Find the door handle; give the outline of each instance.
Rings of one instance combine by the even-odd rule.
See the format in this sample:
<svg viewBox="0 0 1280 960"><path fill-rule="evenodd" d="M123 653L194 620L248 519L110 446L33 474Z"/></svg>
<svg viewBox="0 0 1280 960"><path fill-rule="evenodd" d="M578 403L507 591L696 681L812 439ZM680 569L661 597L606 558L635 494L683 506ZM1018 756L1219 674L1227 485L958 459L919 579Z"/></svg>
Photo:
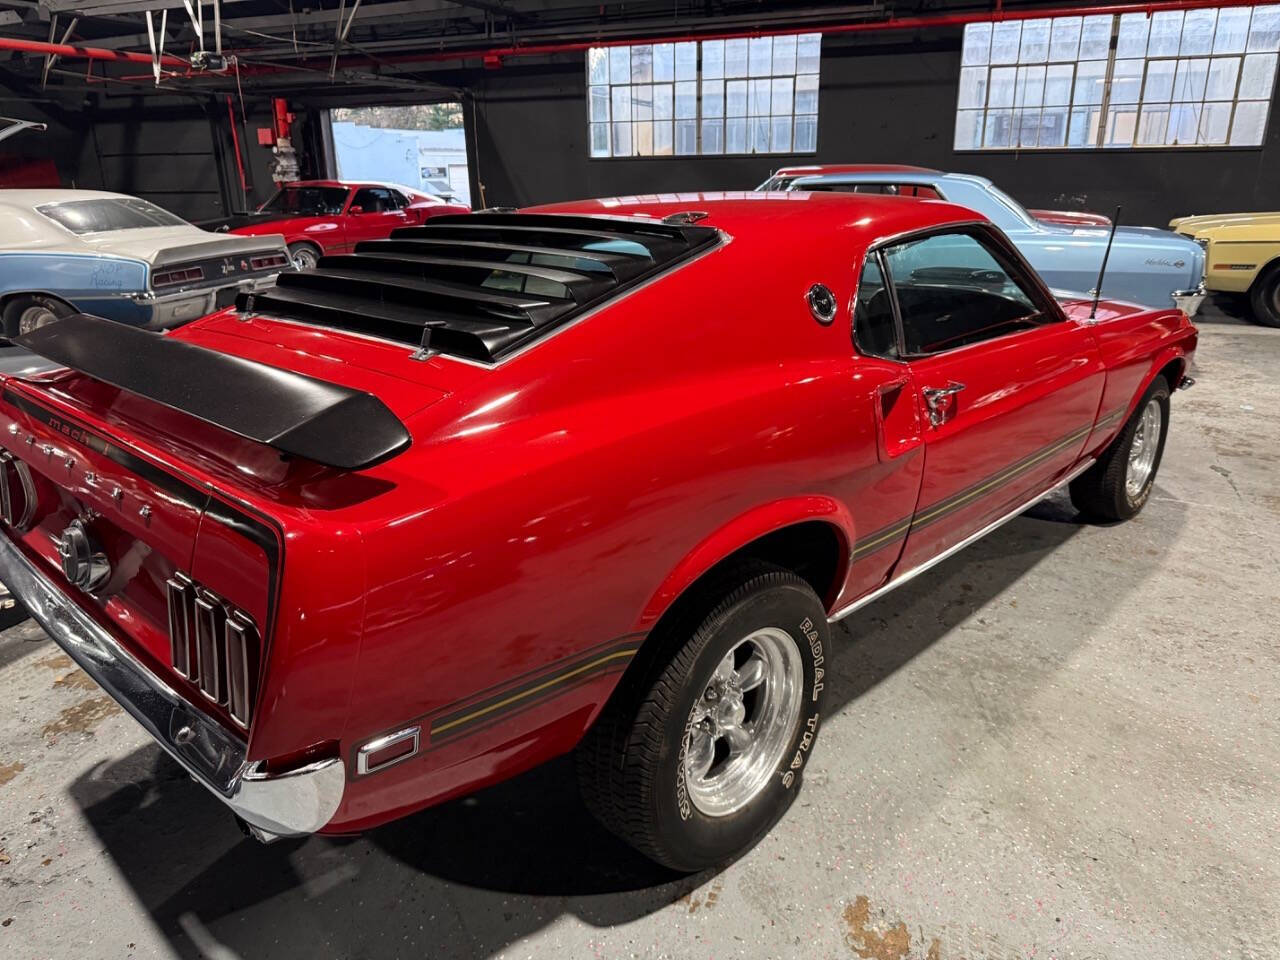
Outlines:
<svg viewBox="0 0 1280 960"><path fill-rule="evenodd" d="M926 387L922 389L922 394L928 407L930 423L935 428L940 426L944 421L948 412L952 406L956 395L965 389L965 384L950 380L945 387Z"/></svg>

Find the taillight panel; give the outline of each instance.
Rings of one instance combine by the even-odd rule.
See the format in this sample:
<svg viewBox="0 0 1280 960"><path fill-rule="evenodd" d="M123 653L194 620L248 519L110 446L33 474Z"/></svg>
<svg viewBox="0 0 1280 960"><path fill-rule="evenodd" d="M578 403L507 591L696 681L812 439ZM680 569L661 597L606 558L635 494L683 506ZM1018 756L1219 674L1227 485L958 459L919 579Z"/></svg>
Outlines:
<svg viewBox="0 0 1280 960"><path fill-rule="evenodd" d="M252 257L250 263L252 270L262 270L276 268L284 268L289 262L289 258L283 254L272 254Z"/></svg>
<svg viewBox="0 0 1280 960"><path fill-rule="evenodd" d="M197 267L170 270L154 274L152 281L154 287L164 287L182 284L198 283L205 278L203 267Z"/></svg>
<svg viewBox="0 0 1280 960"><path fill-rule="evenodd" d="M252 619L245 613L196 583L185 574L177 573L166 582L172 664L176 672L197 686L205 698L225 709L234 722L247 729L251 719L261 652L260 635Z"/></svg>

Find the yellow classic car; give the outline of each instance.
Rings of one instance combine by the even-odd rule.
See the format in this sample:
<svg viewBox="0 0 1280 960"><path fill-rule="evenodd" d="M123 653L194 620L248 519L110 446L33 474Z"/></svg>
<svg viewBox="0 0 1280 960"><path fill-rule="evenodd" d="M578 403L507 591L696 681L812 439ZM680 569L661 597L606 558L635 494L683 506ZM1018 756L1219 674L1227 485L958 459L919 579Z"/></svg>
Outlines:
<svg viewBox="0 0 1280 960"><path fill-rule="evenodd" d="M1193 239L1206 249L1205 285L1208 291L1249 295L1255 320L1267 326L1280 327L1280 212L1262 212L1183 217L1170 221L1170 229Z"/></svg>

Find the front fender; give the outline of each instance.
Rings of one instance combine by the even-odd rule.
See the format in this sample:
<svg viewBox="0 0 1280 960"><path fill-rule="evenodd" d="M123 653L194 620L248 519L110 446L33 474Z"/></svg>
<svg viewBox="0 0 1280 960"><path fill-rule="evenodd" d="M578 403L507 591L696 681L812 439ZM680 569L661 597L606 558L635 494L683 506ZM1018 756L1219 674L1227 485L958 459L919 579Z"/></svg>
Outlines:
<svg viewBox="0 0 1280 960"><path fill-rule="evenodd" d="M681 595L716 564L764 536L802 522L815 521L825 522L835 529L841 543L840 567L834 582L843 584L848 562L848 544L852 541L853 519L845 506L829 496L809 495L782 499L758 506L732 520L709 534L690 550L668 575L646 604L634 627L636 632L647 632Z"/></svg>

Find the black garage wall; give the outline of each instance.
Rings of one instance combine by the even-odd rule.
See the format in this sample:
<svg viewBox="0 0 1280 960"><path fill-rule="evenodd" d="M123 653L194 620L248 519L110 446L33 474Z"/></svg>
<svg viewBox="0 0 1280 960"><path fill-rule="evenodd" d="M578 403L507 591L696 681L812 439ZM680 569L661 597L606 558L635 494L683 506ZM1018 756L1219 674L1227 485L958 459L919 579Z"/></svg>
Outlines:
<svg viewBox="0 0 1280 960"><path fill-rule="evenodd" d="M685 190L751 189L778 166L815 162L900 162L987 176L1030 207L1072 206L1110 213L1121 202L1126 223L1163 224L1177 214L1234 210L1280 209L1280 110L1274 105L1264 149L1044 152L957 154L952 148L961 36L958 30L926 41L871 42L827 37L823 43L818 150L816 155L663 159L588 159L584 68L581 56L535 65L517 63L466 78L476 98L467 116L473 148L473 200L479 205L481 183L487 205L523 205L583 197Z"/></svg>

